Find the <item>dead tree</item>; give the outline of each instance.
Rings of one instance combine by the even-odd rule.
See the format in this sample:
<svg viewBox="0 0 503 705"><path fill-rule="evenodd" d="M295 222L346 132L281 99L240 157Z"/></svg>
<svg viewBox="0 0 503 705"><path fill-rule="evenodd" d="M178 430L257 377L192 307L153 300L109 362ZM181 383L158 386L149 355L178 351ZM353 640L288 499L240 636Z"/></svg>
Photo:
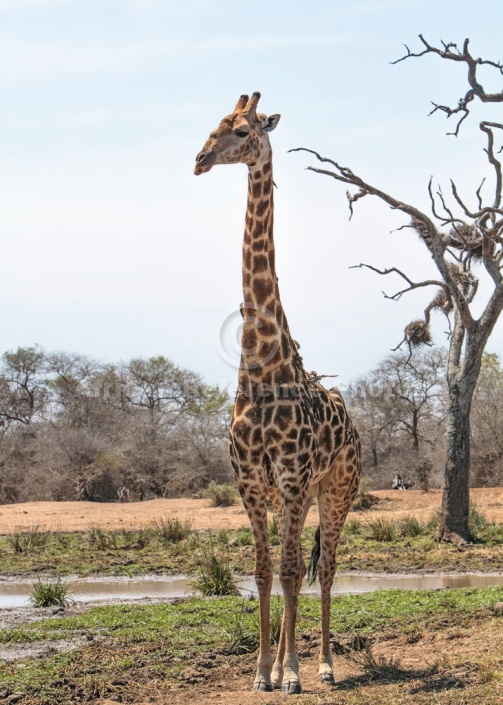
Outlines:
<svg viewBox="0 0 503 705"><path fill-rule="evenodd" d="M486 145L484 149L494 182L491 195L483 194L484 179L475 193L474 206L469 206L451 179L449 198L430 181L428 187L432 213L427 214L375 187L348 168L309 149L299 148L291 151L307 151L314 155L327 168L309 167L311 171L334 178L350 187L347 195L351 218L355 203L366 196L375 196L392 208L408 216L409 220L403 227L415 231L429 251L439 273L436 278L416 282L395 266L383 270L363 263L357 266L368 268L381 275L396 274L404 280L404 288L386 298L397 300L406 293L420 287L436 287L436 293L421 318L406 325L403 342L411 348L430 343L430 319L432 312L438 311L447 317L449 324L449 351L447 369L448 404L447 449L441 523L439 537L443 540L463 543L470 539L469 522L470 420L471 405L481 366L482 356L489 337L503 308L503 279L502 272L503 246L502 168L499 156L503 148L497 148L496 141L502 137L503 123L483 121L479 125ZM479 82L476 70L482 65L489 66L503 75L503 63L473 57L469 51L469 39L465 40L461 52L454 43L442 44L442 48L433 47L420 36L424 49L416 54L408 50L399 61L432 53L443 59L466 63L469 89L456 108L434 104L433 112L441 111L458 120L453 134L457 136L463 122L469 114L471 101L477 99L483 102L503 102L503 92L487 93ZM479 281L478 268L482 268L489 276L492 286L491 293L483 303L482 313L476 318L473 312ZM480 294L477 300L477 311L481 310Z"/></svg>

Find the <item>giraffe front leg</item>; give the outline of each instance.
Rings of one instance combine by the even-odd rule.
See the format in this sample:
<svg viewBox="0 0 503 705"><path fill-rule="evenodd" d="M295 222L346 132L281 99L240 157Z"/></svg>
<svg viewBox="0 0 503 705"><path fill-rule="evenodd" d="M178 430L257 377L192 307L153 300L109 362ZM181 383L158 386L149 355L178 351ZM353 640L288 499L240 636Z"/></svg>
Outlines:
<svg viewBox="0 0 503 705"><path fill-rule="evenodd" d="M253 512L249 512L250 519L254 536L256 560L255 577L259 598L259 608L260 642L256 674L253 687L254 692L269 692L273 690L271 679L272 661L270 630L270 596L272 585L273 573L268 541L266 504L261 508L254 507Z"/></svg>
<svg viewBox="0 0 503 705"><path fill-rule="evenodd" d="M277 653L272 669L271 678L273 689L281 689L283 681L283 662L285 651L285 634L284 625L285 621L284 612L283 614Z"/></svg>
<svg viewBox="0 0 503 705"><path fill-rule="evenodd" d="M305 517L307 498L303 497L302 504L294 505L292 501L288 507L288 516L284 516L280 573L280 577L284 598L284 611L280 641L279 652L284 651L283 659L282 690L283 694L298 694L302 692L299 674L299 664L295 642L295 633L298 605L298 597L305 572L305 566L300 554L300 537Z"/></svg>
<svg viewBox="0 0 503 705"><path fill-rule="evenodd" d="M285 613L283 610L283 614L277 653L273 666L271 678L274 689L282 689L284 671L283 670L283 662L285 657L286 643L285 620ZM300 593L303 580L307 571L303 558L301 545L299 543L298 550L298 559L300 567L300 572L296 590L297 597ZM301 521L301 527L303 528L305 521L311 503L309 499L306 503ZM280 534L281 537L281 529Z"/></svg>
<svg viewBox="0 0 503 705"><path fill-rule="evenodd" d="M270 556L267 565L265 560L260 561L261 565L257 565L255 576L259 597L260 643L256 675L254 680L253 689L256 692L269 692L273 690L273 685L271 680L272 658L270 636L270 595L272 584L272 566L270 562Z"/></svg>

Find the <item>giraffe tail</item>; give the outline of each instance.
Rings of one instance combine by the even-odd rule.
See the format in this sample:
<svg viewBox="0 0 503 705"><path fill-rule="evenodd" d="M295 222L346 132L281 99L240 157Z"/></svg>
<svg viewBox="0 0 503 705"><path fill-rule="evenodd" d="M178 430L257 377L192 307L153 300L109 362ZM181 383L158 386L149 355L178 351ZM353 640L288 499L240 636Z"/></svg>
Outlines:
<svg viewBox="0 0 503 705"><path fill-rule="evenodd" d="M316 530L314 540L314 544L312 548L310 559L308 567L308 579L310 586L315 582L317 575L318 562L320 557L320 527L318 526Z"/></svg>

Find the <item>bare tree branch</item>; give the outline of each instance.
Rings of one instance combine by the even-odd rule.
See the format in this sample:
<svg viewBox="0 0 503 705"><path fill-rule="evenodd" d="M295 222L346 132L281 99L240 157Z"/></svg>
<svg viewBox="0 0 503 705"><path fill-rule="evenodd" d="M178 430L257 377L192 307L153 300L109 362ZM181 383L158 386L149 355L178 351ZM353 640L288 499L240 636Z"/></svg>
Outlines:
<svg viewBox="0 0 503 705"><path fill-rule="evenodd" d="M488 65L499 71L503 76L503 63L473 57L469 50L469 39L465 39L462 52L455 43L446 43L442 41L442 49L429 44L420 33L419 38L424 46L423 50L417 53L413 52L405 45L407 53L391 63L396 64L409 58L421 57L427 54L436 54L443 59L466 63L468 70L468 81L470 88L463 97L459 99L457 107L453 108L433 103L434 107L429 116L438 110L444 112L448 118L453 115L462 114L456 125L455 131L446 134L458 136L461 125L468 116L469 112L469 104L477 97L482 103L497 102L503 102L503 90L495 93L488 93L479 82L477 76L477 68L482 65Z"/></svg>
<svg viewBox="0 0 503 705"><path fill-rule="evenodd" d="M411 217L414 229L418 232L432 254L433 258L442 278L452 295L467 327L472 326L473 320L465 296L459 289L453 273L445 259L446 246L441 235L430 218L421 211L414 207L391 196L387 193L369 184L347 167L342 167L333 160L322 157L315 151L307 148L293 148L290 152L304 151L316 156L319 161L330 164L335 167L334 171L308 166L310 171L331 177L341 182L355 186L366 194L376 196L395 210L399 210Z"/></svg>
<svg viewBox="0 0 503 705"><path fill-rule="evenodd" d="M393 267L382 270L369 264L361 263L360 264L351 266L350 268L367 268L383 276L393 273L395 273L402 277L408 284L409 286L402 290L397 292L391 296L386 294L384 291L382 292L385 298L392 300L398 301L404 293L406 293L415 289L430 286L436 286L448 291L445 283L439 280L427 280L420 282L413 282L407 275L397 268Z"/></svg>
<svg viewBox="0 0 503 705"><path fill-rule="evenodd" d="M494 156L494 136L491 128L503 129L503 124L482 121L479 126L482 131L486 133L488 140L488 148L485 150L489 161L492 165L494 167L496 180L495 197L493 206L495 209L501 207L502 191L502 166L500 161Z"/></svg>

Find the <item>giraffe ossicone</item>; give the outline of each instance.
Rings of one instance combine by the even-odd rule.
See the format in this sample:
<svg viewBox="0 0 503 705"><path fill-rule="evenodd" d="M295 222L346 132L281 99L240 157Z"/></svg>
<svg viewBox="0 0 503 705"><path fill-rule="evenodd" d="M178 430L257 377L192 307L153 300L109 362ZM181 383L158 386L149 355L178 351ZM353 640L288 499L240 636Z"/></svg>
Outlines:
<svg viewBox="0 0 503 705"><path fill-rule="evenodd" d="M223 118L196 158L195 175L209 172L214 165L241 163L248 165L248 195L243 247L243 288L241 352L237 392L232 414L229 450L238 489L249 518L254 538L256 563L255 575L259 597L260 643L254 687L257 692L280 688L286 694L301 693L299 666L295 645L295 629L299 593L306 570L301 551L301 533L312 498L317 498L320 518L313 569L317 574L321 589L321 643L319 659L319 680L333 684L333 665L330 644L330 594L336 567L336 550L345 519L357 492L361 465L360 441L339 391L324 389L316 374L306 372L296 343L291 336L281 302L276 272L273 233L273 190L272 155L269 134L278 124L280 117L256 112L261 93L256 92L251 95L241 95L232 113ZM281 543L280 577L284 598L283 620L276 658L273 662L270 635L270 597L273 575L268 540L267 506L271 499L276 513Z"/></svg>

